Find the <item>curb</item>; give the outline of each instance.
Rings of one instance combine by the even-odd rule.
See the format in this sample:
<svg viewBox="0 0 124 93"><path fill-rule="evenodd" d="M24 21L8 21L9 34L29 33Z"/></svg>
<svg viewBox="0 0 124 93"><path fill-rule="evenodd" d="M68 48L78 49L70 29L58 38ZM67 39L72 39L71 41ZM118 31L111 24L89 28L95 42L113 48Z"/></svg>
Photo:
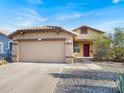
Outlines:
<svg viewBox="0 0 124 93"><path fill-rule="evenodd" d="M58 83L60 78L57 78L56 81L56 83L51 93L54 93L54 91ZM60 71L59 73L62 73L64 69L65 65L64 63L64 66Z"/></svg>

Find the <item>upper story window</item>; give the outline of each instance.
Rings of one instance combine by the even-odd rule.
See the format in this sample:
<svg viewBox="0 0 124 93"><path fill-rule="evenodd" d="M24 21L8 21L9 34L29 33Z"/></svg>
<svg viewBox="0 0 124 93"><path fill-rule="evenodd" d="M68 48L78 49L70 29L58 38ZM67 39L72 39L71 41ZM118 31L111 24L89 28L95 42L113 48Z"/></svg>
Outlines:
<svg viewBox="0 0 124 93"><path fill-rule="evenodd" d="M80 34L87 34L88 32L87 33L87 29L88 28L84 27L80 29Z"/></svg>
<svg viewBox="0 0 124 93"><path fill-rule="evenodd" d="M4 51L4 46L3 42L0 42L0 53L3 53Z"/></svg>

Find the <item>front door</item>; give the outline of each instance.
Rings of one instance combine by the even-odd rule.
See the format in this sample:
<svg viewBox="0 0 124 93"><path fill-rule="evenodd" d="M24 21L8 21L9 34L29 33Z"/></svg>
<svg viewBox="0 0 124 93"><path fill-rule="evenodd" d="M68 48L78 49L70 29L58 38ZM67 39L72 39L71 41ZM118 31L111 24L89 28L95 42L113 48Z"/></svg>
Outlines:
<svg viewBox="0 0 124 93"><path fill-rule="evenodd" d="M90 44L83 44L83 51L84 57L89 57L89 54Z"/></svg>

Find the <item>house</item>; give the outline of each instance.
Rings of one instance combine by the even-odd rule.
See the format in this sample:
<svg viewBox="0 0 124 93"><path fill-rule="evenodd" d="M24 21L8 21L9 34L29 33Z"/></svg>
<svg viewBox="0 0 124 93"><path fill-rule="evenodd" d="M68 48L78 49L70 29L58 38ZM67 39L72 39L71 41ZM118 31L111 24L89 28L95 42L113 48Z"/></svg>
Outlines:
<svg viewBox="0 0 124 93"><path fill-rule="evenodd" d="M95 37L95 35L102 35L104 32L85 26L82 26L76 29L73 30L75 31L68 31L60 27L54 26L45 26L43 27L37 27L22 29L20 29L16 31L9 35L9 37L13 40L12 55L12 59L13 61L28 62L67 62L73 62L73 58L75 53L77 54L77 57L93 57L94 48L93 50L94 45L93 41ZM74 49L74 53L73 51Z"/></svg>
<svg viewBox="0 0 124 93"><path fill-rule="evenodd" d="M99 38L99 36L105 35L104 34L104 32L90 27L88 26L81 26L73 30L75 32L79 34L75 36L74 37L74 53L77 58L93 58L96 53L95 42L95 40Z"/></svg>
<svg viewBox="0 0 124 93"><path fill-rule="evenodd" d="M11 46L10 48L11 43L10 39L7 37L9 33L10 32L5 31L1 30L3 31L0 31L0 59L3 58L8 59L6 60L10 59L10 57L11 51L10 53L11 50Z"/></svg>

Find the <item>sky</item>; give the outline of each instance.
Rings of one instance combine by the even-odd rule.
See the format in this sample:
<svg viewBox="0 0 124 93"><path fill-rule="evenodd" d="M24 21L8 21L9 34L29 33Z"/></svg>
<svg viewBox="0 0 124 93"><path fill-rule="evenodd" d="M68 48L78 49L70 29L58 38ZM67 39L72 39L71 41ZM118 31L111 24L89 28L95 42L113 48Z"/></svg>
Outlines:
<svg viewBox="0 0 124 93"><path fill-rule="evenodd" d="M115 27L119 27L124 28L124 0L0 0L0 29L2 29L13 32L14 31L17 29L19 29L25 27L40 26L44 26L51 25L60 26L71 31L72 30L82 25L86 25L106 32L112 32Z"/></svg>

